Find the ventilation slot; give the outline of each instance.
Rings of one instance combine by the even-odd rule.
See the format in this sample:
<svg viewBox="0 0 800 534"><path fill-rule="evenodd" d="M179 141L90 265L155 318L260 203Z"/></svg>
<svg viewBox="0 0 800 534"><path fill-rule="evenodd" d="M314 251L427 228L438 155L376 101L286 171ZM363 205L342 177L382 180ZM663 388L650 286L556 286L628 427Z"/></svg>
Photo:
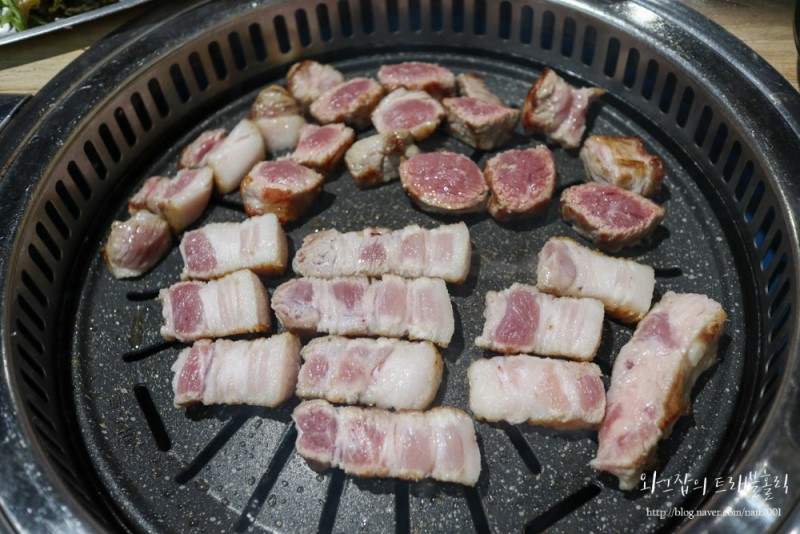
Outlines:
<svg viewBox="0 0 800 534"><path fill-rule="evenodd" d="M773 225L775 217L775 211L773 207L769 207L766 215L760 225L754 237L754 241L756 248L760 248L764 242L768 233Z"/></svg>
<svg viewBox="0 0 800 534"><path fill-rule="evenodd" d="M754 166L751 161L747 161L745 164L738 181L734 194L737 202L741 201L745 196L748 187L751 183L754 171Z"/></svg>
<svg viewBox="0 0 800 534"><path fill-rule="evenodd" d="M792 307L789 303L778 317L772 327L769 337L769 341L771 342L777 338L781 333L781 331L785 325L791 314Z"/></svg>
<svg viewBox="0 0 800 534"><path fill-rule="evenodd" d="M685 127L691 112L692 107L694 100L694 91L688 86L684 91L678 107L676 118L676 124L681 128Z"/></svg>
<svg viewBox="0 0 800 534"><path fill-rule="evenodd" d="M421 17L422 9L420 4L420 0L408 0L409 28L411 31L418 32L422 29L422 15Z"/></svg>
<svg viewBox="0 0 800 534"><path fill-rule="evenodd" d="M24 339L30 346L36 352L40 355L43 355L45 353L45 349L39 337L34 336L28 329L22 321L18 320L16 322L17 329Z"/></svg>
<svg viewBox="0 0 800 534"><path fill-rule="evenodd" d="M102 180L108 176L108 170L101 158L94 145L91 141L87 141L84 145L84 152L88 160L92 166L98 178Z"/></svg>
<svg viewBox="0 0 800 534"><path fill-rule="evenodd" d="M45 205L45 212L51 222L64 240L68 240L71 234L69 227L67 225L51 201L47 201Z"/></svg>
<svg viewBox="0 0 800 534"><path fill-rule="evenodd" d="M638 50L632 47L628 52L625 68L623 75L623 84L629 88L633 87L636 81L639 62L640 60L640 55Z"/></svg>
<svg viewBox="0 0 800 534"><path fill-rule="evenodd" d="M46 404L50 403L49 397L44 389L39 385L37 380L29 375L24 369L20 369L20 375L25 383L28 387L40 400ZM49 424L52 425L52 422Z"/></svg>
<svg viewBox="0 0 800 534"><path fill-rule="evenodd" d="M316 8L316 16L320 31L320 37L322 41L327 42L332 39L332 27L328 10L326 5L320 3Z"/></svg>
<svg viewBox="0 0 800 534"><path fill-rule="evenodd" d="M770 304L769 311L770 317L774 316L779 307L784 303L791 287L791 283L790 280L785 280L781 287L775 294L774 301ZM780 279L782 277L777 275L776 279Z"/></svg>
<svg viewBox="0 0 800 534"><path fill-rule="evenodd" d="M487 34L487 8L485 0L475 0L473 12L474 16L473 23L473 30L475 35L481 36Z"/></svg>
<svg viewBox="0 0 800 534"><path fill-rule="evenodd" d="M30 304L22 295L18 295L17 301L21 309L28 318L33 324L40 332L44 332L45 328L45 322L39 314L34 310Z"/></svg>
<svg viewBox="0 0 800 534"><path fill-rule="evenodd" d="M718 127L709 152L709 159L714 165L718 162L728 134L728 128L724 123L720 123Z"/></svg>
<svg viewBox="0 0 800 534"><path fill-rule="evenodd" d="M389 32L394 33L398 32L400 28L400 18L399 11L398 0L387 0L386 6L387 14L387 25Z"/></svg>
<svg viewBox="0 0 800 534"><path fill-rule="evenodd" d="M332 532L334 525L342 493L344 488L345 476L343 471L336 469L331 475L326 494L325 503L322 510L318 526L318 532Z"/></svg>
<svg viewBox="0 0 800 534"><path fill-rule="evenodd" d="M196 85L201 92L207 89L209 85L209 80L201 59L197 52L194 52L189 55L189 63Z"/></svg>
<svg viewBox="0 0 800 534"><path fill-rule="evenodd" d="M765 251L762 256L761 263L761 267L763 271L767 270L771 264L777 251L780 246L782 239L782 233L779 229L773 237L769 245Z"/></svg>
<svg viewBox="0 0 800 534"><path fill-rule="evenodd" d="M618 62L620 53L620 41L615 38L611 38L608 43L603 71L606 76L610 78L613 78L616 72Z"/></svg>
<svg viewBox="0 0 800 534"><path fill-rule="evenodd" d="M83 197L84 199L89 200L92 196L92 192L85 177L77 165L74 161L70 161L67 167L68 173L76 187Z"/></svg>
<svg viewBox="0 0 800 534"><path fill-rule="evenodd" d="M473 487L464 487L464 492L469 510L472 518L476 533L490 533L491 530L482 501L477 489Z"/></svg>
<svg viewBox="0 0 800 534"><path fill-rule="evenodd" d="M33 297L42 307L47 307L48 303L47 297L45 295L38 286L32 279L27 271L22 271L21 276L22 283L24 287L28 290Z"/></svg>
<svg viewBox="0 0 800 534"><path fill-rule="evenodd" d="M647 66L643 80L641 93L644 99L648 101L653 97L658 78L659 70L659 64L654 60L649 60Z"/></svg>
<svg viewBox="0 0 800 534"><path fill-rule="evenodd" d="M747 222L751 222L755 216L756 212L757 212L763 198L765 191L765 186L763 181L760 181L757 185L745 209L744 215Z"/></svg>
<svg viewBox="0 0 800 534"><path fill-rule="evenodd" d="M108 126L104 123L100 125L98 131L99 135L106 149L113 162L118 163L121 157L121 152Z"/></svg>
<svg viewBox="0 0 800 534"><path fill-rule="evenodd" d="M453 0L452 9L452 17L451 26L454 33L463 33L465 28L465 11L464 0Z"/></svg>
<svg viewBox="0 0 800 534"><path fill-rule="evenodd" d="M52 269L44 259L38 249L31 243L28 248L28 253L30 258L39 270L42 275L51 283L54 281L55 276Z"/></svg>
<svg viewBox="0 0 800 534"><path fill-rule="evenodd" d="M22 346L18 344L17 346L17 350L22 357L24 361L32 371L38 375L40 379L44 379L47 375L44 369Z"/></svg>
<svg viewBox="0 0 800 534"><path fill-rule="evenodd" d="M339 0L337 3L337 8L339 16L340 26L340 32L343 37L350 37L353 33L353 23L349 4L348 0Z"/></svg>
<svg viewBox="0 0 800 534"><path fill-rule="evenodd" d="M742 150L741 144L737 141L735 141L728 155L728 157L722 172L723 177L726 182L730 182L740 158Z"/></svg>
<svg viewBox="0 0 800 534"><path fill-rule="evenodd" d="M157 79L151 79L148 83L148 89L152 99L161 118L163 118L168 116L170 108L159 83ZM173 65L170 71L170 76L173 81L173 84L177 87L175 80L175 76L173 73L173 68L180 76L180 72L176 65ZM179 94L180 99L185 102L188 97L188 91L185 99L180 97L180 91ZM145 131L150 131L146 127Z"/></svg>
<svg viewBox="0 0 800 534"><path fill-rule="evenodd" d="M527 45L533 42L534 14L533 8L529 6L524 6L521 11L520 18L520 42Z"/></svg>
<svg viewBox="0 0 800 534"><path fill-rule="evenodd" d="M55 189L58 196L73 219L77 220L80 216L80 211L77 205L65 186L63 181L59 180L56 184Z"/></svg>
<svg viewBox="0 0 800 534"><path fill-rule="evenodd" d="M312 40L308 18L306 11L301 9L295 10L295 21L299 39L300 45L306 47L311 44Z"/></svg>
<svg viewBox="0 0 800 534"><path fill-rule="evenodd" d="M598 35L595 27L590 25L586 27L584 31L583 42L581 53L581 62L585 65L589 66L593 64L596 52Z"/></svg>
<svg viewBox="0 0 800 534"><path fill-rule="evenodd" d="M675 90L677 82L677 79L674 73L671 72L667 74L663 89L662 88L659 104L659 109L665 114L670 111L675 94Z"/></svg>
<svg viewBox="0 0 800 534"><path fill-rule="evenodd" d="M694 142L697 147L702 147L705 141L709 128L711 122L713 118L713 113L709 107L705 106L699 117L694 137Z"/></svg>
<svg viewBox="0 0 800 534"><path fill-rule="evenodd" d="M131 127L131 124L121 107L114 110L114 119L116 122L118 128L129 147L136 144L136 134Z"/></svg>
<svg viewBox="0 0 800 534"><path fill-rule="evenodd" d="M444 27L444 16L443 11L442 0L431 0L430 5L431 9L430 18L430 23L431 31L437 33L442 31Z"/></svg>
<svg viewBox="0 0 800 534"><path fill-rule="evenodd" d="M785 270L787 266L788 262L786 255L784 253L780 258L775 265L772 273L769 277L766 289L767 294L771 295L774 291L779 282L782 280Z"/></svg>
<svg viewBox="0 0 800 534"><path fill-rule="evenodd" d="M512 7L509 1L505 1L500 4L499 11L498 36L504 40L510 39L512 32L512 21L514 20L512 17Z"/></svg>
<svg viewBox="0 0 800 534"><path fill-rule="evenodd" d="M219 81L226 79L228 75L228 71L222 52L221 48L218 42L214 41L208 45L209 56L216 76Z"/></svg>
<svg viewBox="0 0 800 534"><path fill-rule="evenodd" d="M228 36L228 42L235 67L240 71L244 70L247 66L247 60L241 38L237 32L231 32ZM309 31L308 21L305 11L298 10L298 24L300 23L299 14L302 14L305 25L306 35ZM310 36L308 40L310 43Z"/></svg>
<svg viewBox="0 0 800 534"><path fill-rule="evenodd" d="M555 17L552 11L545 11L542 17L542 21L540 37L540 47L545 50L551 50L553 45L555 28Z"/></svg>
<svg viewBox="0 0 800 534"><path fill-rule="evenodd" d="M240 414L236 414L220 431L200 452L193 460L186 469L176 475L175 480L178 484L184 484L192 480L223 447L241 428L244 424L249 416Z"/></svg>
<svg viewBox="0 0 800 534"><path fill-rule="evenodd" d="M54 260L60 261L62 257L62 251L46 228L41 222L37 222L36 227L36 233L37 235L50 253Z"/></svg>
<svg viewBox="0 0 800 534"><path fill-rule="evenodd" d="M170 76L176 91L181 102L185 103L190 99L190 94L186 80L180 68L177 64L173 64L170 68Z"/></svg>
<svg viewBox="0 0 800 534"><path fill-rule="evenodd" d="M575 20L568 16L564 21L561 42L561 55L565 57L572 57L574 51L576 36L576 29L577 25Z"/></svg>
<svg viewBox="0 0 800 534"><path fill-rule="evenodd" d="M51 418L44 413L31 399L28 399L26 404L34 415L33 421L40 431L40 435L45 438L51 449L52 449L63 455L64 451L60 445L49 435L56 432L56 427Z"/></svg>
<svg viewBox="0 0 800 534"><path fill-rule="evenodd" d="M292 48L286 22L283 16L278 15L273 20L273 26L275 31L275 35L277 39L278 47L281 53L285 54L289 52Z"/></svg>

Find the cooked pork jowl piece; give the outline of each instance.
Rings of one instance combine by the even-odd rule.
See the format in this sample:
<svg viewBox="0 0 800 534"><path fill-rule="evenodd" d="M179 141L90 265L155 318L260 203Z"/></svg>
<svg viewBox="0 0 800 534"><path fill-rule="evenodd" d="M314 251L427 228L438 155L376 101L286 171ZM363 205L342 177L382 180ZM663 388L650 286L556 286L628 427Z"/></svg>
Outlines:
<svg viewBox="0 0 800 534"><path fill-rule="evenodd" d="M562 192L560 200L561 218L571 224L576 232L591 241L600 248L612 252L616 252L626 247L637 244L652 234L662 221L665 214L664 208L642 196L625 190L613 185L601 183L587 183L568 188Z"/></svg>
<svg viewBox="0 0 800 534"><path fill-rule="evenodd" d="M344 82L344 77L341 72L329 65L322 64L311 60L295 63L289 70L286 77L286 84L289 91L301 106L306 108L326 91Z"/></svg>
<svg viewBox="0 0 800 534"><path fill-rule="evenodd" d="M155 266L170 250L172 243L172 236L168 223L161 217L147 211L139 211L126 221L113 221L110 234L103 251L103 256L111 274L118 279L141 276Z"/></svg>
<svg viewBox="0 0 800 534"><path fill-rule="evenodd" d="M664 162L660 158L647 152L641 138L632 136L588 136L580 152L580 157L583 162L588 177L593 181L609 183L646 197L651 197L660 190L665 172Z"/></svg>
<svg viewBox="0 0 800 534"><path fill-rule="evenodd" d="M439 388L443 369L442 359L435 347L429 342L411 342L387 338L372 339L366 338L351 339L337 336L328 336L312 340L300 351L304 362L300 370L296 392L299 397L304 399L319 398L332 402L373 406L389 409L425 409L431 404Z"/></svg>
<svg viewBox="0 0 800 534"><path fill-rule="evenodd" d="M632 337L616 356L607 397L606 413L599 431L599 445L597 455L590 464L593 468L611 473L618 477L620 489L627 490L635 488L642 472L653 465L658 442L669 434L676 420L691 410L690 393L699 375L715 362L718 342L723 330L727 315L718 303L704 295L667 293L639 323Z"/></svg>
<svg viewBox="0 0 800 534"><path fill-rule="evenodd" d="M311 234L305 238L293 261L293 268L296 273L303 276L326 278L349 276L381 277L386 274L394 274L409 278L424 276L444 279L448 282L461 283L466 279L470 268L471 246L469 232L465 224L463 222L425 230L415 224L399 230L370 228L357 232L341 233L336 230L328 230Z"/></svg>
<svg viewBox="0 0 800 534"><path fill-rule="evenodd" d="M523 150L511 150L499 153L487 162L484 171L485 177L491 190L488 209L493 218L499 221L510 221L537 216L546 210L552 197L556 181L556 170L550 150L545 145Z"/></svg>
<svg viewBox="0 0 800 534"><path fill-rule="evenodd" d="M390 92L400 88L425 91L435 98L440 100L446 97L453 96L455 92L455 77L452 71L437 64L422 62L412 61L382 66L379 70L378 77L382 85Z"/></svg>
<svg viewBox="0 0 800 534"><path fill-rule="evenodd" d="M475 340L476 346L504 353L524 353L548 356L561 356L577 360L588 361L593 359L601 341L604 313L603 303L595 299L584 298L555 297L538 291L535 287L516 283L502 292L489 291L486 296L485 321L482 335Z"/></svg>
<svg viewBox="0 0 800 534"><path fill-rule="evenodd" d="M399 178L399 166L403 161L420 153L419 148L413 144L414 139L407 130L387 132L364 138L355 142L345 154L345 163L352 177L360 188L370 188Z"/></svg>
<svg viewBox="0 0 800 534"><path fill-rule="evenodd" d="M181 352L172 367L174 375L173 382L174 403L177 408L197 403L208 404L246 404L258 406L275 407L289 399L294 393L300 362L300 340L287 332L268 338L260 338L252 340L215 340L201 339Z"/></svg>
<svg viewBox="0 0 800 534"><path fill-rule="evenodd" d="M454 332L454 315L446 285L443 280L428 278L405 279L392 275L386 275L380 280L357 277L332 279L302 278L293 279L279 286L274 292L272 304L278 318L287 330L302 335L321 333L351 336L407 337L413 340L430 341L444 348L448 345Z"/></svg>
<svg viewBox="0 0 800 534"><path fill-rule="evenodd" d="M513 424L526 423L556 428L591 428L599 426L605 413L605 391L601 378L601 371L597 364L559 360L522 355L514 355L475 360L468 369L469 391L469 405L476 418L492 422L505 421Z"/></svg>
<svg viewBox="0 0 800 534"><path fill-rule="evenodd" d="M474 73L463 73L456 76L456 83L459 96L464 97L472 98L492 104L499 105L503 105L502 100L490 91L483 77Z"/></svg>
<svg viewBox="0 0 800 534"><path fill-rule="evenodd" d="M401 88L393 91L383 98L371 114L372 122L378 132L383 133L400 130L406 130L413 136L414 140L419 141L426 139L438 128L445 115L444 109L438 101L424 91L411 91Z"/></svg>
<svg viewBox="0 0 800 534"><path fill-rule="evenodd" d="M325 176L330 175L344 156L355 140L355 132L350 128L342 124L329 124L324 126L308 125L301 130L296 149L289 155L289 159L316 171Z"/></svg>
<svg viewBox="0 0 800 534"><path fill-rule="evenodd" d="M560 296L567 296L583 298L594 298L603 302L607 314L628 323L637 322L649 311L655 285L655 276L653 268L628 259L611 257L580 245L572 239L563 236L549 239L539 253L537 269L537 287L540 291Z"/></svg>
<svg viewBox="0 0 800 534"><path fill-rule="evenodd" d="M326 91L312 103L309 109L312 117L322 124L337 123L343 123L359 131L366 129L371 125L371 113L380 101L384 94L382 86L374 80L367 78L353 78Z"/></svg>
<svg viewBox="0 0 800 534"><path fill-rule="evenodd" d="M467 414L454 408L440 407L424 412L413 411L393 412L373 408L335 407L323 400L302 402L294 411L293 418L298 430L296 451L315 468L337 467L354 476L367 477L393 477L411 480L419 480L427 478L473 486L477 483L481 468L480 454L472 420Z"/></svg>
<svg viewBox="0 0 800 534"><path fill-rule="evenodd" d="M323 187L324 177L318 172L290 160L260 162L253 167L241 183L240 189L245 211L250 217L274 212L282 224L299 219L309 208Z"/></svg>
<svg viewBox="0 0 800 534"><path fill-rule="evenodd" d="M201 282L193 281L181 282L160 290L158 298L162 305L162 313L164 324L161 329L162 336L168 340L176 339L183 342L189 342L205 338L213 338L248 333L268 333L271 326L268 295L262 283L256 275L248 270L242 270L209 282Z"/></svg>
<svg viewBox="0 0 800 534"><path fill-rule="evenodd" d="M455 97L442 100L446 112L449 132L458 139L475 148L483 150L489 150L502 146L511 140L515 128L519 121L520 114L519 110L468 97Z"/></svg>
<svg viewBox="0 0 800 534"><path fill-rule="evenodd" d="M192 224L203 214L209 202L213 189L213 174L209 166L199 168L187 168L180 170L174 178L156 176L147 179L141 189L129 199L128 206L129 213L133 214L141 210L147 210L162 216L166 220L173 232L178 233Z"/></svg>

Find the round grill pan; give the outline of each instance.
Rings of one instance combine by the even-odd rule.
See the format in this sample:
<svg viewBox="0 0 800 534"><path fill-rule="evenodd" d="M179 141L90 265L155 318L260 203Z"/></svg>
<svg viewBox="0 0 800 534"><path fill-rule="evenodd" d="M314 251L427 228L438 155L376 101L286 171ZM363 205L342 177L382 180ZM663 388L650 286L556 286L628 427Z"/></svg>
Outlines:
<svg viewBox="0 0 800 534"><path fill-rule="evenodd" d="M785 81L731 37L682 8L641 1L612 3L462 0L319 0L315 1L170 3L93 47L30 102L0 136L0 202L7 221L1 236L3 380L0 389L1 510L18 530L247 531L611 531L770 531L792 512L800 494L798 259L798 184L793 171L800 144L800 99ZM668 214L652 245L631 250L628 255L657 268L656 298L668 290L702 292L719 301L729 314L718 364L702 376L693 394L694 408L659 448L658 488L620 493L613 478L587 468L596 448L595 432L555 432L528 426L476 423L484 469L476 489L441 483L354 479L335 469L315 474L295 452L291 414L297 400L275 410L247 407L172 408L170 365L182 346L160 340L157 290L177 281L181 261L176 249L146 277L123 283L109 277L100 253L112 220L124 217L125 201L149 175L174 173L178 150L208 126L231 126L243 116L259 88L281 80L290 64L306 57L334 64L348 76L376 74L379 65L413 59L438 62L458 72L479 72L506 102L518 104L546 65L554 68L574 83L600 86L608 91L589 118L593 133L639 135L667 164L666 189L658 199ZM552 206L544 218L501 226L485 215L466 216L475 249L468 283L450 287L458 330L444 357L447 369L436 404L467 408L466 368L472 360L488 355L472 344L482 328L483 295L517 281L534 283L535 255L549 236L573 235ZM411 207L398 183L360 192L344 170L332 178L311 214L287 228L293 252L309 232L334 227L346 232L369 226L433 225L458 219L425 214ZM606 376L632 329L608 320L598 360ZM677 506L687 510L780 509L783 517L657 517ZM789 481L770 496L729 489L729 481L765 472ZM556 149L559 190L583 179L583 169L575 154ZM200 223L245 218L235 194L215 200ZM465 153L481 164L492 154L473 151L442 134L423 142L423 150L445 148ZM524 148L543 141L519 136L513 144ZM708 482L708 491L693 490L695 480ZM284 280L267 279L270 290Z"/></svg>

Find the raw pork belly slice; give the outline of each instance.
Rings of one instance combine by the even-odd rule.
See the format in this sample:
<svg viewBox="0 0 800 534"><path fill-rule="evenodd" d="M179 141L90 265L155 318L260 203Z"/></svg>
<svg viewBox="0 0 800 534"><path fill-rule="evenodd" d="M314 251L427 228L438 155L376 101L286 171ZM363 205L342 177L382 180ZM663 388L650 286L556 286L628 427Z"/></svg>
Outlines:
<svg viewBox="0 0 800 534"><path fill-rule="evenodd" d="M315 469L334 467L343 469L347 474L363 477L393 477L416 481L427 478L473 486L477 483L481 468L481 460L473 423L470 417L460 410L449 407L435 408L426 412L413 411L393 412L373 408L335 407L323 400L301 402L292 415L298 430L296 445L297 452Z"/></svg>
<svg viewBox="0 0 800 534"><path fill-rule="evenodd" d="M458 97L454 98L446 98L442 102L446 111L450 133L472 147L483 150L491 150L508 142L512 136L520 117L520 111L515 109L467 97Z"/></svg>
<svg viewBox="0 0 800 534"><path fill-rule="evenodd" d="M277 85L271 85L260 91L250 108L249 119L254 120L261 118L272 118L297 115L301 115L302 111L297 102L285 88Z"/></svg>
<svg viewBox="0 0 800 534"><path fill-rule="evenodd" d="M172 242L172 237L169 226L166 221L159 216L146 211L139 211L128 220L124 222L116 221L112 223L112 228L107 242L103 250L104 259L112 275L117 279L136 277L142 275L153 267L169 252Z"/></svg>
<svg viewBox="0 0 800 534"><path fill-rule="evenodd" d="M372 122L378 132L383 133L398 130L408 130L417 142L430 136L438 127L445 115L444 109L439 102L424 91L410 91L400 88L385 96L374 110L372 114Z"/></svg>
<svg viewBox="0 0 800 534"><path fill-rule="evenodd" d="M375 339L351 339L333 336L313 340L300 351L304 361L300 370L296 390L297 396L304 399L321 398L331 402L366 405L389 409L411 409L420 410L428 407L437 393L442 378L443 362L436 348L428 342L411 342L385 338Z"/></svg>
<svg viewBox="0 0 800 534"><path fill-rule="evenodd" d="M387 132L365 138L355 142L345 154L345 164L359 188L369 188L399 178L399 167L402 162L411 157L420 153L419 148L413 144L414 139L407 130Z"/></svg>
<svg viewBox="0 0 800 534"><path fill-rule="evenodd" d="M242 182L241 191L245 212L250 216L274 213L282 224L299 219L309 208L323 187L324 177L317 172L295 162L287 160L261 162L255 165Z"/></svg>
<svg viewBox="0 0 800 534"><path fill-rule="evenodd" d="M658 157L647 152L641 138L633 136L588 136L580 152L580 157L584 164L587 175L591 180L598 182L606 182L650 198L659 191L665 172L663 161Z"/></svg>
<svg viewBox="0 0 800 534"><path fill-rule="evenodd" d="M178 168L194 168L205 167L208 155L216 146L222 142L226 135L226 129L212 129L203 132L193 141L182 150L178 162Z"/></svg>
<svg viewBox="0 0 800 534"><path fill-rule="evenodd" d="M574 362L521 355L476 360L468 367L469 395L469 406L476 418L490 422L505 421L513 424L526 423L557 428L595 428L601 424L605 411L605 391L601 378L601 370L596 364L582 362Z"/></svg>
<svg viewBox="0 0 800 534"><path fill-rule="evenodd" d="M341 72L330 66L309 60L294 64L289 70L286 77L286 83L290 92L300 105L306 108L315 100L326 91L344 82L344 77Z"/></svg>
<svg viewBox="0 0 800 534"><path fill-rule="evenodd" d="M655 277L653 268L628 259L611 257L580 245L572 239L564 237L556 237L549 240L539 253L537 271L537 288L541 291L555 295L597 299L603 303L607 314L629 324L639 321L649 310L655 285Z"/></svg>
<svg viewBox="0 0 800 534"><path fill-rule="evenodd" d="M226 194L238 188L242 180L247 173L256 163L265 159L266 155L265 144L258 126L250 120L243 119L232 129L228 136L209 153L206 164L213 170L215 183L219 193Z"/></svg>
<svg viewBox="0 0 800 534"><path fill-rule="evenodd" d="M593 359L601 341L604 313L603 304L596 299L558 298L538 291L534 287L516 283L502 292L489 291L486 296L485 321L482 335L474 341L479 347L505 353L532 353L548 356L562 356L577 360L587 361Z"/></svg>
<svg viewBox="0 0 800 534"><path fill-rule="evenodd" d="M213 279L243 269L249 269L261 275L276 276L284 274L288 259L288 249L285 233L276 216L270 213L248 219L239 223L229 222L213 223L187 233L182 238L179 249L184 261L184 267L181 277L195 279Z"/></svg>
<svg viewBox="0 0 800 534"><path fill-rule="evenodd" d="M580 145L585 129L586 114L590 104L605 92L601 89L592 87L579 89L570 85L549 68L545 68L541 76L532 86L525 100L523 112L523 125L526 132L543 131L547 138L569 149L576 148Z"/></svg>
<svg viewBox="0 0 800 534"><path fill-rule="evenodd" d="M406 62L382 66L377 74L382 85L390 92L400 88L425 91L438 100L451 96L455 93L455 76L451 71L437 64L421 62Z"/></svg>
<svg viewBox="0 0 800 534"><path fill-rule="evenodd" d="M487 162L484 173L492 193L489 200L488 209L493 218L500 221L509 221L536 216L545 211L552 197L556 180L556 170L550 150L545 145L525 150L509 150L496 155Z"/></svg>
<svg viewBox="0 0 800 534"><path fill-rule="evenodd" d="M284 283L275 290L272 301L273 309L286 330L301 335L310 335L318 333L352 336L408 337L413 340L430 341L445 348L448 344L454 332L454 320L453 311L446 285L443 280L422 277L411 280L387 274L383 279L370 282L369 278L357 277L332 279L298 278Z"/></svg>
<svg viewBox="0 0 800 534"><path fill-rule="evenodd" d="M275 407L289 399L294 393L300 361L300 340L288 332L271 337L252 340L218 340L213 342L205 339L195 342L192 347L182 350L172 368L174 375L172 383L175 407L183 407L198 403L207 404L246 404L258 406Z"/></svg>
<svg viewBox="0 0 800 534"><path fill-rule="evenodd" d="M657 443L669 434L675 421L682 415L689 413L691 406L690 393L699 375L715 362L718 344L727 316L719 304L704 295L667 292L638 325L633 336L620 351L615 360L608 392L606 413L599 431L599 445L597 455L590 463L593 468L611 473L618 477L620 490L634 489L640 478L640 474L654 463Z"/></svg>
<svg viewBox="0 0 800 534"><path fill-rule="evenodd" d="M367 129L371 124L370 114L380 101L384 94L382 86L374 80L366 78L354 78L326 91L312 103L309 109L311 116L322 124L335 123L344 123L358 130Z"/></svg>
<svg viewBox="0 0 800 534"><path fill-rule="evenodd" d="M640 195L625 190L613 185L602 183L588 183L568 188L563 191L560 200L561 218L571 224L578 234L590 240L602 249L612 252L618 251L625 247L634 245L650 235L661 222L666 211L660 206Z"/></svg>
<svg viewBox="0 0 800 534"><path fill-rule="evenodd" d="M464 97L472 98L495 105L502 106L504 102L489 90L484 80L480 75L472 73L463 73L456 76L456 82L459 96Z"/></svg>
<svg viewBox="0 0 800 534"><path fill-rule="evenodd" d="M463 213L480 211L485 209L489 190L482 172L470 158L460 154L449 152L436 152L434 153L423 153L408 159L400 165L400 178L404 189L415 204L424 211L440 213Z"/></svg>
<svg viewBox="0 0 800 534"><path fill-rule="evenodd" d="M159 177L150 177L135 195L129 199L128 209L131 214L141 210L147 210L160 215L166 220L173 232L177 233L183 230L194 222L201 216L208 204L213 190L213 173L209 167L180 169L175 178Z"/></svg>
<svg viewBox="0 0 800 534"><path fill-rule="evenodd" d="M394 274L409 278L424 276L444 279L448 282L461 283L465 281L470 267L471 245L469 232L464 222L442 226L430 230L414 225L398 230L370 228L357 232L341 233L334 229L308 235L294 257L293 268L296 273L302 276L329 278L345 276L357 276L380 277L386 274Z"/></svg>
<svg viewBox="0 0 800 534"><path fill-rule="evenodd" d="M247 333L264 333L270 330L270 319L268 294L258 277L249 270L241 270L211 282L181 282L160 291L158 299L161 301L164 324L161 329L162 336L167 340L176 339L183 342L189 342L204 338L212 338Z"/></svg>
<svg viewBox="0 0 800 534"><path fill-rule="evenodd" d="M338 164L355 140L355 134L352 129L342 124L330 124L325 126L307 125L301 130L297 147L289 158L326 176L330 174Z"/></svg>

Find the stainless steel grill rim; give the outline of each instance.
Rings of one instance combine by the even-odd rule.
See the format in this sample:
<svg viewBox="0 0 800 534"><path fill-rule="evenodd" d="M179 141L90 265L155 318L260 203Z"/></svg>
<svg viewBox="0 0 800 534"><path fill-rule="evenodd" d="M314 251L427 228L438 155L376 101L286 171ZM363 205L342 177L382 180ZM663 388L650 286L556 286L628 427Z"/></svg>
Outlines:
<svg viewBox="0 0 800 534"><path fill-rule="evenodd" d="M173 5L165 20L119 33L70 69L75 79L62 76L31 103L11 131L22 135L17 145L3 142L2 212L12 214L13 233L3 238L3 355L8 388L0 390L0 413L11 438L1 445L24 469L8 475L12 481L0 495L16 525L24 528L24 501L49 503L41 513L47 523L98 528L115 523L115 503L105 503L95 481L86 481L72 453L81 449L71 418L63 418L64 376L53 361L65 339L48 335L72 297L67 290L80 272L80 241L105 230L93 228L99 207L137 178L138 160L152 154L160 139L169 139L182 124L280 74L285 66L302 57L331 57L370 43L376 50L398 48L426 50L436 46L473 48L514 61L551 64L575 78L600 84L633 113L641 114L708 174L722 179L709 193L735 220L729 231L758 263L755 269L745 266L759 292L750 314L758 328L754 350L768 355L752 380L754 393L744 426L746 433L730 453L732 472L745 472L759 466L799 473L798 458L798 292L797 180L793 178L791 158L778 156L798 153L798 96L758 59L740 63L745 48L706 22L690 22L685 9L646 2L623 2L597 6L578 2L395 1L225 3L225 19L218 22L219 4ZM704 504L708 509L768 505L745 495L720 494ZM795 490L780 503L789 509L798 498ZM97 69L89 67L102 55L114 58ZM756 518L748 526L770 527L765 518ZM720 519L706 522L721 529L730 525ZM682 26L669 22L673 17L693 26ZM158 47L147 39L158 35Z"/></svg>

